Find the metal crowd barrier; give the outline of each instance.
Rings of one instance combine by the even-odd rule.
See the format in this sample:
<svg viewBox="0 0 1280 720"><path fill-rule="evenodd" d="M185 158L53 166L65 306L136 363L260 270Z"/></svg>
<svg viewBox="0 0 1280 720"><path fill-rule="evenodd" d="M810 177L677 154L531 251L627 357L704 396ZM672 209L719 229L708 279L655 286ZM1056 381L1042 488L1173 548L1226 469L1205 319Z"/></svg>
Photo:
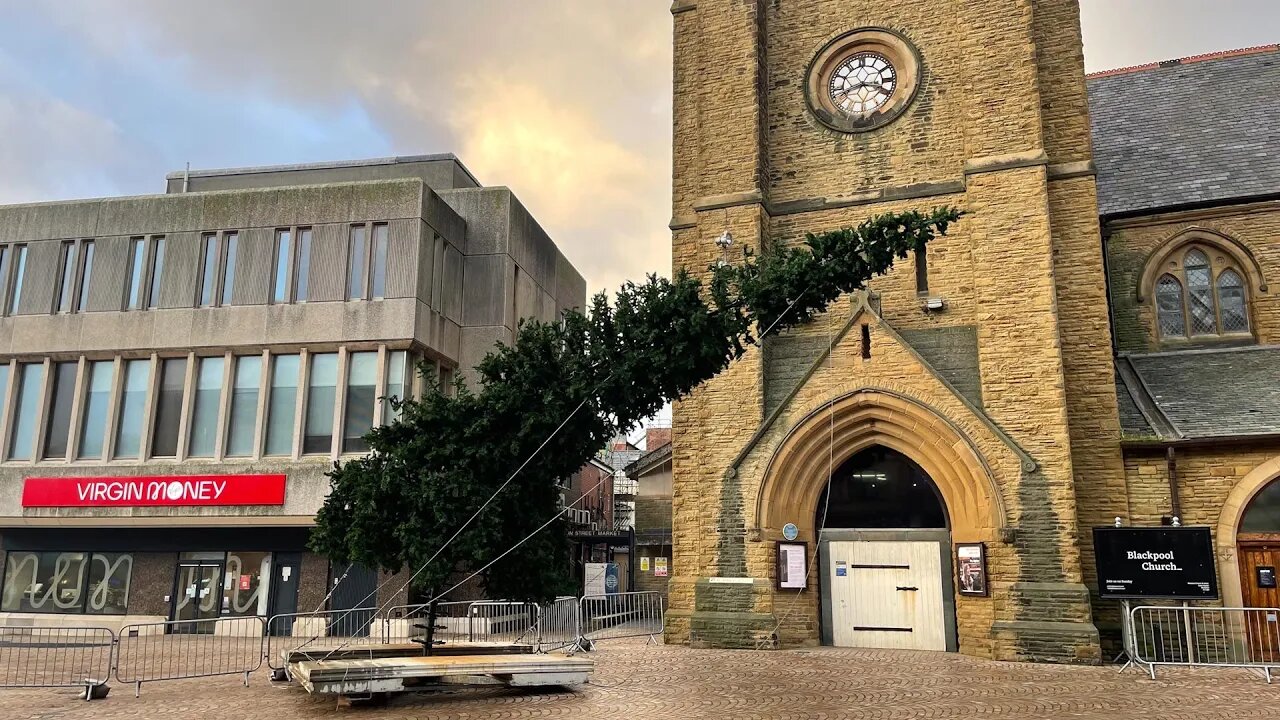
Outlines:
<svg viewBox="0 0 1280 720"><path fill-rule="evenodd" d="M581 636L580 607L577 597L563 597L539 608L538 627L538 651L543 652L563 648L575 649Z"/></svg>
<svg viewBox="0 0 1280 720"><path fill-rule="evenodd" d="M109 629L97 627L56 627L0 626L0 687L8 688L57 687L85 687L85 700L91 699L93 687L106 682L111 673L115 636Z"/></svg>
<svg viewBox="0 0 1280 720"><path fill-rule="evenodd" d="M284 671L287 653L319 659L345 649L373 651L382 645L426 642L428 605L393 606L384 613L373 607L270 616L226 616L208 619L127 624L117 634L104 627L56 627L0 626L0 688L86 686L86 699L113 675L118 682L132 684L138 697L143 683L226 675L241 675L246 686L250 675L265 663L274 671ZM530 645L537 653L566 648L571 652L600 639L661 635L663 626L662 599L656 592L562 598L541 606L530 602L482 601L436 603L434 640L450 643L497 643Z"/></svg>
<svg viewBox="0 0 1280 720"><path fill-rule="evenodd" d="M468 642L478 642L538 645L538 630L539 608L536 604L524 602L490 601L477 601L470 604L468 611Z"/></svg>
<svg viewBox="0 0 1280 720"><path fill-rule="evenodd" d="M385 626L382 620L375 618L378 608L366 607L353 609L277 614L266 620L262 651L266 656L268 666L273 670L284 670L284 653L302 653L312 659L319 659L339 649L385 644Z"/></svg>
<svg viewBox="0 0 1280 720"><path fill-rule="evenodd" d="M135 696L140 695L141 683L223 675L243 675L243 682L247 687L250 674L262 666L265 622L261 616L228 616L209 619L130 624L122 627L118 636L115 673L118 682L135 685Z"/></svg>
<svg viewBox="0 0 1280 720"><path fill-rule="evenodd" d="M425 643L428 632L427 624L430 613L430 604L396 605L387 609L384 620L384 637L387 643L395 644L414 643ZM472 601L453 601L449 602L436 602L435 607L435 630L432 637L438 643L454 644L467 641L470 624L469 608Z"/></svg>
<svg viewBox="0 0 1280 720"><path fill-rule="evenodd" d="M1132 608L1130 618L1130 642L1135 662L1146 666L1152 679L1156 677L1156 668L1160 665L1236 667L1259 670L1271 682L1272 669L1280 668L1280 608L1247 608L1140 606Z"/></svg>
<svg viewBox="0 0 1280 720"><path fill-rule="evenodd" d="M662 596L656 592L633 592L603 595L583 596L580 601L580 619L583 645L601 640L648 636L653 643L663 634L664 616Z"/></svg>

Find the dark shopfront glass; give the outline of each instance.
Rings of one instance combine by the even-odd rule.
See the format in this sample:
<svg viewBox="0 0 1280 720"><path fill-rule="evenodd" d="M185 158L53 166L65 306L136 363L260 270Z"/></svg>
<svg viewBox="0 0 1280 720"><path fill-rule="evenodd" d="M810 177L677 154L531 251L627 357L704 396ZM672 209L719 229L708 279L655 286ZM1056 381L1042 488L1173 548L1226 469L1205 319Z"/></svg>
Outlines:
<svg viewBox="0 0 1280 720"><path fill-rule="evenodd" d="M216 552L184 552L179 555L173 610L173 617L178 620L208 620L224 616L265 616L269 614L269 589L273 555L269 552L244 551ZM212 632L211 622L190 628L192 632Z"/></svg>
<svg viewBox="0 0 1280 720"><path fill-rule="evenodd" d="M126 614L132 570L132 555L124 553L46 552L12 551L7 554L3 587L0 591L0 610L10 612L81 614Z"/></svg>

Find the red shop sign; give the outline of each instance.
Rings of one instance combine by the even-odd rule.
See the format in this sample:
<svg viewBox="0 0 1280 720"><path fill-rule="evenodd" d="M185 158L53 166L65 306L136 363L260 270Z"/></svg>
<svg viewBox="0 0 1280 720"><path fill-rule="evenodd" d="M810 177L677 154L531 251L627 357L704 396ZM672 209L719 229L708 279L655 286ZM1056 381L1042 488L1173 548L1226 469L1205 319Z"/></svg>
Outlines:
<svg viewBox="0 0 1280 720"><path fill-rule="evenodd" d="M79 477L29 477L24 480L22 507L105 507L284 505L286 475L280 474L254 474L250 475L190 475Z"/></svg>

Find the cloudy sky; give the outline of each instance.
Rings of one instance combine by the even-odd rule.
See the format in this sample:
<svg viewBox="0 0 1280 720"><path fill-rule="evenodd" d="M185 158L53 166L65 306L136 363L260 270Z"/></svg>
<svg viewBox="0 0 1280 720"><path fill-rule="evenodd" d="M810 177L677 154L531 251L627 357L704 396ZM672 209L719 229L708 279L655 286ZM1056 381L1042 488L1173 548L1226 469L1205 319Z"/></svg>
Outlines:
<svg viewBox="0 0 1280 720"><path fill-rule="evenodd" d="M211 168L440 152L455 152L485 184L511 186L597 290L649 271L668 272L670 154L670 0L337 0L178 2L171 0L0 0L0 203L159 192L166 172L184 167ZM1280 3L1266 0L1082 0L1086 61L1089 71L1279 41Z"/></svg>

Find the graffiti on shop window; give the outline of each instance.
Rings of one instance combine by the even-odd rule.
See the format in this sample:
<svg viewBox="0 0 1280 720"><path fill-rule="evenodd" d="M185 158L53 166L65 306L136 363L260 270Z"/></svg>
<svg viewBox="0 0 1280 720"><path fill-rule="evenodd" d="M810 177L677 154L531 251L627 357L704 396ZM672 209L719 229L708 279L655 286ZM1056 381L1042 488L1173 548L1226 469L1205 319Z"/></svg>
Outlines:
<svg viewBox="0 0 1280 720"><path fill-rule="evenodd" d="M266 583L261 580L270 577L270 555L265 553L228 553L223 569L221 589L217 585L216 576L209 574L210 566L190 567L181 568L180 583L181 591L177 599L177 611L194 604L201 614L217 613L240 616L266 614Z"/></svg>
<svg viewBox="0 0 1280 720"><path fill-rule="evenodd" d="M230 610L233 614L240 615L263 614L258 612L260 606L265 608L264 594L266 583L259 580L270 576L269 559L263 558L256 568L252 563L246 568L246 562L239 555L232 553L228 555L226 575L231 581L228 589ZM241 582L242 578L253 581L246 583Z"/></svg>
<svg viewBox="0 0 1280 720"><path fill-rule="evenodd" d="M89 566L85 565L86 554L77 552L51 553L13 552L9 554L3 596L0 605L4 610L27 610L41 612L61 612L85 610L91 613L115 612L119 610L127 597L132 567L132 556L125 554L115 555L89 554ZM85 598L86 582L89 587Z"/></svg>

